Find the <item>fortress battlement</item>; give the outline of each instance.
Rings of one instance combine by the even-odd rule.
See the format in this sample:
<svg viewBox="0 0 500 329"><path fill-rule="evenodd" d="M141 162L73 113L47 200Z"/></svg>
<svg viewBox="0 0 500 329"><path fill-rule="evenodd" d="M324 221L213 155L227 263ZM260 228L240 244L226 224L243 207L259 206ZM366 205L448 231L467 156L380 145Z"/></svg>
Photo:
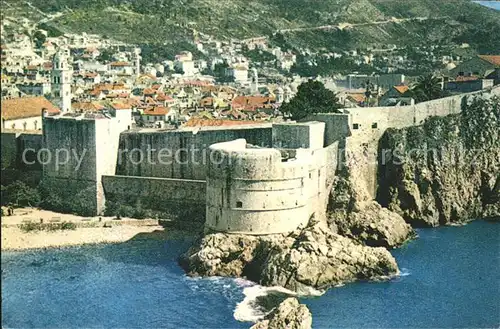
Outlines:
<svg viewBox="0 0 500 329"><path fill-rule="evenodd" d="M43 116L43 147L53 151L60 149L74 149L77 155L86 152L76 171L76 160L71 159L63 164L46 163L43 167L43 181L54 184L51 190L63 197L70 195L88 201L85 206L94 214L101 214L105 208L106 194L111 195L114 203L133 207L140 203L163 211L169 207L196 209L199 213L190 213L191 217L204 218L207 230L261 235L289 232L306 223L311 216L321 217L325 215L328 197L341 155L351 151L359 151L364 156L377 154L378 140L388 128L401 128L421 124L426 118L459 113L467 98L479 94L486 96L500 95L500 87L480 92L454 96L408 106L343 109L341 113L314 114L304 122L292 122L238 125L226 127L189 127L169 131L129 130L130 112L117 110L114 117L101 117ZM356 179L367 186L367 190L373 197L376 191L377 163L359 163ZM153 159L165 148L171 152L171 161L148 161L139 155L152 153ZM134 187L135 195L126 190L128 184Z"/></svg>

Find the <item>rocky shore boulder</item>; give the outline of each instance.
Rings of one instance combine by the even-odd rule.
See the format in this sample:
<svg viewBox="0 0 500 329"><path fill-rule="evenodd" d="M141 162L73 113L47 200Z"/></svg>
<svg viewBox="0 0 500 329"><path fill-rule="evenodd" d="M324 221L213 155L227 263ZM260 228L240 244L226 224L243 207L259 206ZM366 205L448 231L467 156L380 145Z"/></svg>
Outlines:
<svg viewBox="0 0 500 329"><path fill-rule="evenodd" d="M282 235L266 236L261 237L242 235L217 233L207 235L194 247L181 257L180 264L189 275L243 277L266 286L280 286L302 294L310 294L317 290L323 290L335 285L360 279L378 279L398 274L399 270L395 260L385 248L375 248L362 245L350 239L331 232L325 223L312 220L308 227L294 232L286 236Z"/></svg>
<svg viewBox="0 0 500 329"><path fill-rule="evenodd" d="M261 284L268 286L281 286L301 294L310 294L312 289L323 290L336 285L357 280L374 280L398 274L399 270L396 262L392 255L384 248L375 248L361 245L350 239L334 233L323 223L318 222L311 224L297 235L292 244L284 244L280 249L270 253L263 267L261 278Z"/></svg>
<svg viewBox="0 0 500 329"><path fill-rule="evenodd" d="M310 329L312 326L312 316L306 305L300 304L296 298L290 297L285 300L264 319L258 322L249 329Z"/></svg>
<svg viewBox="0 0 500 329"><path fill-rule="evenodd" d="M416 236L416 232L412 228L399 214L382 207L376 201L368 201L357 204L355 209L346 216L330 216L330 226L339 234L350 238L368 246L377 247L384 247L390 249L398 247Z"/></svg>
<svg viewBox="0 0 500 329"><path fill-rule="evenodd" d="M194 244L179 260L180 265L184 268L188 275L195 276L214 276L237 277L254 277L251 272L252 264L258 262L259 258L257 254L257 248L264 242L256 236L235 234L214 233L205 236ZM283 239L283 236L276 236L275 239Z"/></svg>

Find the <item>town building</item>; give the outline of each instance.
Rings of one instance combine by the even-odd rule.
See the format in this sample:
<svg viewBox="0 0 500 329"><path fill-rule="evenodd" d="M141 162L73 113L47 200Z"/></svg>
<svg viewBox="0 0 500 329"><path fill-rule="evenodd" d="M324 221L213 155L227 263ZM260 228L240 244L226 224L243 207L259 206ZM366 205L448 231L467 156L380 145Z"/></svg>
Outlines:
<svg viewBox="0 0 500 329"><path fill-rule="evenodd" d="M493 79L495 85L500 84L500 55L479 55L471 59L460 64L450 72L453 77L463 76L467 77L472 76L476 76L482 78Z"/></svg>
<svg viewBox="0 0 500 329"><path fill-rule="evenodd" d="M60 112L60 110L44 97L22 97L24 98L3 99L1 106L2 129L11 129L27 131L28 130L38 130L42 128L42 111L46 110L48 114L56 114Z"/></svg>
<svg viewBox="0 0 500 329"><path fill-rule="evenodd" d="M493 87L494 83L494 79L481 79L476 76L457 76L456 80L444 82L444 90L454 93L466 93L470 92L477 91L488 88Z"/></svg>

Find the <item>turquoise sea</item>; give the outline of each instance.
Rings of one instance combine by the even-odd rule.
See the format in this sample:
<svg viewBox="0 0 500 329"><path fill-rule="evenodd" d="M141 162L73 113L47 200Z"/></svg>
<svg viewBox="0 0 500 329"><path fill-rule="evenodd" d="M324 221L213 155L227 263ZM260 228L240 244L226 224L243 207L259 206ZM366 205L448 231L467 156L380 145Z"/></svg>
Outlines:
<svg viewBox="0 0 500 329"><path fill-rule="evenodd" d="M492 9L500 10L500 1L475 1L475 2L487 7L494 8Z"/></svg>
<svg viewBox="0 0 500 329"><path fill-rule="evenodd" d="M258 288L248 281L224 278L196 279L186 277L176 263L176 257L193 242L189 239L165 242L157 241L134 241L116 245L72 248L31 252L2 252L2 328L9 328L185 328L249 328L252 323L236 321L234 311L250 290ZM419 230L419 239L393 252L402 270L402 276L387 282L359 282L332 289L321 297L303 299L313 313L313 328L498 328L500 324L500 224L491 222L477 221L466 226ZM236 315L239 319L251 318L252 311L241 304Z"/></svg>

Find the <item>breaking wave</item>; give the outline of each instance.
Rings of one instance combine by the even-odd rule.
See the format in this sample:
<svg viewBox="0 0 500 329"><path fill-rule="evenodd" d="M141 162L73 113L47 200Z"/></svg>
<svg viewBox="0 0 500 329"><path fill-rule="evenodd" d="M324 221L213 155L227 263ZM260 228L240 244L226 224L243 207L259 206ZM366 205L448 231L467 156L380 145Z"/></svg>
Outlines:
<svg viewBox="0 0 500 329"><path fill-rule="evenodd" d="M245 297L240 303L238 303L234 311L234 318L239 321L246 322L256 322L262 319L288 297L297 297L302 296L295 292L279 286L269 287L265 287L255 284L248 286L242 291ZM311 288L308 292L307 296L319 296L325 293Z"/></svg>

